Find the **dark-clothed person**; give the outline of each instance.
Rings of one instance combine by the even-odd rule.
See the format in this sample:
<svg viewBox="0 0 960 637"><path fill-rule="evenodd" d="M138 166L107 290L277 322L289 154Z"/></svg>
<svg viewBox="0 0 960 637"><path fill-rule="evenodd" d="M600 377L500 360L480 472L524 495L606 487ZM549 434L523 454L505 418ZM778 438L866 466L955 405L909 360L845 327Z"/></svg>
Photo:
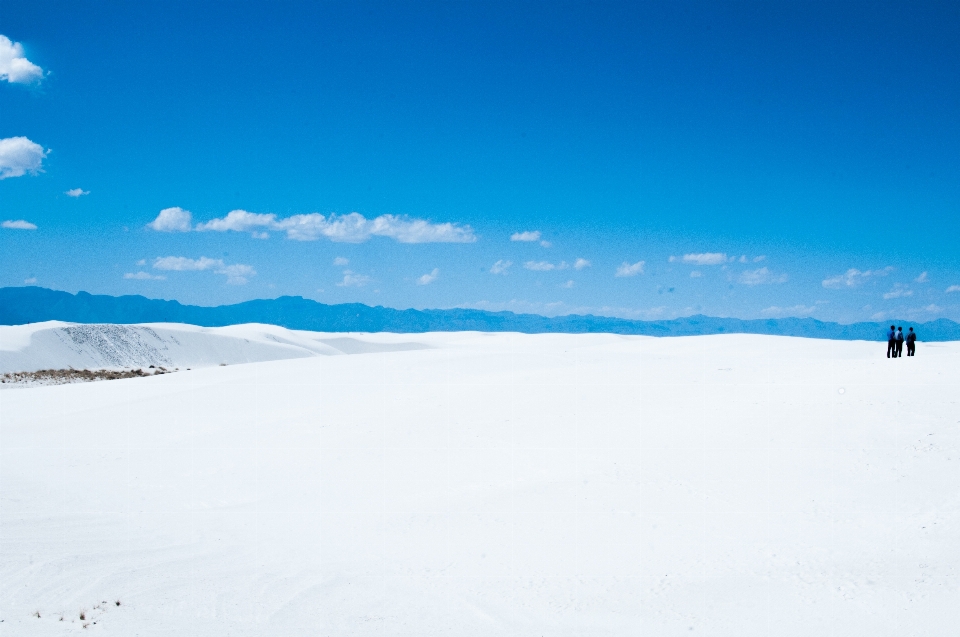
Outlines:
<svg viewBox="0 0 960 637"><path fill-rule="evenodd" d="M902 357L902 353L904 340L904 336L902 330L902 326L897 328L896 343L896 357Z"/></svg>
<svg viewBox="0 0 960 637"><path fill-rule="evenodd" d="M907 350L907 356L915 356L915 344L917 336L912 327L910 327L909 332L906 336Z"/></svg>
<svg viewBox="0 0 960 637"><path fill-rule="evenodd" d="M895 358L896 352L896 333L895 328L892 324L887 334L888 345L887 354L887 358L891 358L891 353Z"/></svg>

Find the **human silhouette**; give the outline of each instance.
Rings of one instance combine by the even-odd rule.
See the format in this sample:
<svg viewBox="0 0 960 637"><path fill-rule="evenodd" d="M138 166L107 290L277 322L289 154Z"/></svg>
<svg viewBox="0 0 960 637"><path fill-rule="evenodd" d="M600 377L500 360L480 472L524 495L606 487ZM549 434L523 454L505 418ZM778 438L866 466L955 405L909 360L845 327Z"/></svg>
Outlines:
<svg viewBox="0 0 960 637"><path fill-rule="evenodd" d="M902 330L902 326L897 327L896 344L896 357L902 357L903 344L904 340L904 336Z"/></svg>
<svg viewBox="0 0 960 637"><path fill-rule="evenodd" d="M917 336L912 327L909 327L909 332L906 336L907 350L907 356L915 356L915 344Z"/></svg>
<svg viewBox="0 0 960 637"><path fill-rule="evenodd" d="M887 352L887 357L891 359L891 354L896 358L896 335L895 326L891 325L889 330L887 334L888 345Z"/></svg>

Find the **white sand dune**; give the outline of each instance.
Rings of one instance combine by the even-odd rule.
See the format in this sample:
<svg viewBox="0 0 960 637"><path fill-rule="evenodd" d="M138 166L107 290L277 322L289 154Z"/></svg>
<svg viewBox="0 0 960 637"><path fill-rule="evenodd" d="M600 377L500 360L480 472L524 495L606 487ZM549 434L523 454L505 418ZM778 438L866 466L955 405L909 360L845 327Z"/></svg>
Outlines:
<svg viewBox="0 0 960 637"><path fill-rule="evenodd" d="M208 328L179 324L143 324L137 325L77 324L53 321L19 326L0 326L0 373L66 368L84 369L129 368L156 366L192 368L317 356L417 349L427 347L406 337L398 339L396 335L365 335L363 340L347 336L290 330L272 325L251 324L214 328Z"/></svg>
<svg viewBox="0 0 960 637"><path fill-rule="evenodd" d="M402 335L282 335L260 325L210 331L294 354L282 360L200 369L165 376L6 391L0 398L0 635L62 635L83 631L129 636L394 635L578 635L850 636L955 635L960 614L960 343L920 344L917 358L887 360L884 343L838 342L749 335L655 338L602 335L432 334ZM143 341L176 361L253 357L252 350L211 349L184 359L165 335L206 334L198 328L151 326L167 350L139 332ZM415 342L431 349L319 356Z"/></svg>

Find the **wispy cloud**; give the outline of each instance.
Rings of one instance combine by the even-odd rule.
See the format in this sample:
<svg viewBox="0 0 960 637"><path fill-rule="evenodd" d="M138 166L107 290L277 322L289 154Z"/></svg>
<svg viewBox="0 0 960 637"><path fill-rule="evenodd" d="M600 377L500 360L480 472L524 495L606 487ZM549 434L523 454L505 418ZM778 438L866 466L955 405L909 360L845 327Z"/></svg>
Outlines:
<svg viewBox="0 0 960 637"><path fill-rule="evenodd" d="M81 197L81 196L90 194L89 191L85 191L80 188L76 188L68 190L63 193L70 197L77 198Z"/></svg>
<svg viewBox="0 0 960 637"><path fill-rule="evenodd" d="M343 280L335 285L342 287L360 287L364 286L371 281L371 277L364 275L355 273L349 270L345 270Z"/></svg>
<svg viewBox="0 0 960 637"><path fill-rule="evenodd" d="M960 285L952 285L947 288L946 287L945 293L951 293L960 292Z"/></svg>
<svg viewBox="0 0 960 637"><path fill-rule="evenodd" d="M512 264L512 262L508 260L499 260L491 267L490 272L493 274L498 275L502 274L505 275Z"/></svg>
<svg viewBox="0 0 960 637"><path fill-rule="evenodd" d="M694 271L691 271L689 276L692 278L698 278L702 277L702 272L701 272L697 270L692 270Z"/></svg>
<svg viewBox="0 0 960 637"><path fill-rule="evenodd" d="M42 146L22 136L0 139L0 180L13 177L19 177L28 173L35 175L42 171L42 161L48 155Z"/></svg>
<svg viewBox="0 0 960 637"><path fill-rule="evenodd" d="M894 269L891 265L879 270L872 270L862 271L853 268L849 269L843 274L828 278L822 281L822 287L830 289L854 288L861 285L870 278L888 276Z"/></svg>
<svg viewBox="0 0 960 637"><path fill-rule="evenodd" d="M135 273L125 273L123 277L124 279L141 280L164 280L167 278L162 275L153 275L147 272L139 271Z"/></svg>
<svg viewBox="0 0 960 637"><path fill-rule="evenodd" d="M541 235L541 231L525 231L523 232L517 232L511 235L510 240L518 242L534 242L540 240Z"/></svg>
<svg viewBox="0 0 960 637"><path fill-rule="evenodd" d="M816 306L806 306L799 304L791 307L786 307L772 306L761 310L760 314L764 316L780 318L787 317L796 317L800 318L809 316L815 312Z"/></svg>
<svg viewBox="0 0 960 637"><path fill-rule="evenodd" d="M743 272L738 279L740 283L750 286L765 284L777 284L786 282L789 277L785 274L773 274L767 267L763 267L756 270Z"/></svg>
<svg viewBox="0 0 960 637"><path fill-rule="evenodd" d="M31 62L25 57L22 43L12 41L4 35L0 35L0 80L15 83L27 84L40 81L43 77L43 72L42 68Z"/></svg>
<svg viewBox="0 0 960 637"><path fill-rule="evenodd" d="M347 258L341 257L337 256L339 257L334 258L333 263L333 265L338 266L344 266L348 265L349 261Z"/></svg>
<svg viewBox="0 0 960 637"><path fill-rule="evenodd" d="M30 285L37 283L37 278L35 277L29 277L24 280L24 283Z"/></svg>
<svg viewBox="0 0 960 637"><path fill-rule="evenodd" d="M913 291L900 283L896 283L893 288L887 293L883 294L883 298L887 300L913 296Z"/></svg>
<svg viewBox="0 0 960 637"><path fill-rule="evenodd" d="M564 270L568 268L569 266L565 261L558 264L554 264L546 261L528 261L524 263L524 268L534 271L543 271Z"/></svg>
<svg viewBox="0 0 960 637"><path fill-rule="evenodd" d="M434 268L430 273L425 274L421 276L417 279L417 285L427 285L431 283L437 279L439 275L440 271L438 268Z"/></svg>
<svg viewBox="0 0 960 637"><path fill-rule="evenodd" d="M256 275L256 271L252 266L241 264L225 264L223 260L204 257L193 259L182 257L168 256L155 259L153 265L154 269L166 271L201 271L210 270L227 277L227 284L241 285L247 283L249 278Z"/></svg>
<svg viewBox="0 0 960 637"><path fill-rule="evenodd" d="M574 269L579 271L591 266L591 262L589 260L582 258L577 258L573 265Z"/></svg>
<svg viewBox="0 0 960 637"><path fill-rule="evenodd" d="M36 230L37 226L34 224L22 219L20 220L6 220L0 223L0 227L7 229L26 230Z"/></svg>
<svg viewBox="0 0 960 637"><path fill-rule="evenodd" d="M569 280L559 286L560 287L565 289L569 289L574 287L575 283L573 280Z"/></svg>
<svg viewBox="0 0 960 637"><path fill-rule="evenodd" d="M285 232L288 239L303 241L312 241L325 238L335 242L362 243L375 236L388 237L402 243L416 244L421 243L473 243L478 239L470 226L453 223L433 223L426 220L387 214L371 219L355 212L344 215L325 215L317 213L295 215L285 218L278 218L272 213L254 213L235 209L222 218L216 219L197 225L196 231L239 232L261 232L268 230Z"/></svg>
<svg viewBox="0 0 960 637"><path fill-rule="evenodd" d="M914 281L917 283L925 283L929 281L928 272L924 270Z"/></svg>
<svg viewBox="0 0 960 637"><path fill-rule="evenodd" d="M670 262L680 262L702 266L709 265L719 265L725 263L730 260L725 253L692 253L686 254L681 257L671 256L669 259Z"/></svg>
<svg viewBox="0 0 960 637"><path fill-rule="evenodd" d="M190 212L179 207L172 207L161 210L157 217L146 226L158 232L187 232L191 231L192 216Z"/></svg>
<svg viewBox="0 0 960 637"><path fill-rule="evenodd" d="M630 277L638 275L644 272L645 261L639 261L632 264L624 262L618 267L615 273L615 277Z"/></svg>

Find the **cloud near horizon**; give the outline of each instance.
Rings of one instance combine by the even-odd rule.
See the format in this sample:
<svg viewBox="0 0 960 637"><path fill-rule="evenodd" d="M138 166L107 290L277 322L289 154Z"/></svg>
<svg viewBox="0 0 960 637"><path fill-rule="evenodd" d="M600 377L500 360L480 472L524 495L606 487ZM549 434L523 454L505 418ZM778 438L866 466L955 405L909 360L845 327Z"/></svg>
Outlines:
<svg viewBox="0 0 960 637"><path fill-rule="evenodd" d="M431 283L437 279L439 275L440 271L438 268L434 268L431 272L423 275L417 279L417 285L427 285Z"/></svg>
<svg viewBox="0 0 960 637"><path fill-rule="evenodd" d="M776 318L794 317L801 318L807 317L816 311L816 306L805 306L799 304L791 307L784 307L774 306L766 308L760 311L760 315Z"/></svg>
<svg viewBox="0 0 960 637"><path fill-rule="evenodd" d="M765 266L756 270L743 272L738 279L740 283L750 286L765 284L776 284L785 283L788 279L787 274L781 274L777 275L773 273Z"/></svg>
<svg viewBox="0 0 960 637"><path fill-rule="evenodd" d="M235 285L242 285L248 282L249 277L256 276L256 271L252 266L241 264L226 265L221 259L213 259L201 256L198 260L182 257L168 256L170 257L159 257L154 260L152 267L157 270L172 271L200 271L211 270L216 273L227 276L227 283Z"/></svg>
<svg viewBox="0 0 960 637"><path fill-rule="evenodd" d="M540 240L541 235L541 231L524 231L522 232L517 232L511 235L510 240L516 242L534 242Z"/></svg>
<svg viewBox="0 0 960 637"><path fill-rule="evenodd" d="M28 84L42 80L43 76L43 69L26 58L22 44L18 42L14 42L5 35L0 35L0 80L12 83Z"/></svg>
<svg viewBox="0 0 960 637"><path fill-rule="evenodd" d="M472 243L478 239L470 226L453 223L432 223L426 220L388 214L369 219L356 212L343 215L314 213L294 215L286 218L278 218L274 213L254 213L243 210L233 210L224 217L197 224L193 230L200 232L249 232L258 238L267 238L266 231L285 232L288 239L300 241L312 241L325 238L335 242L362 243L375 236L392 238L400 243L416 244L423 243ZM159 216L150 226L157 230L168 231L161 222L157 228L153 225L161 221ZM182 224L173 230L182 230Z"/></svg>
<svg viewBox="0 0 960 637"><path fill-rule="evenodd" d="M42 146L23 136L0 139L0 180L22 176L28 173L35 175L42 172L42 162L49 152L44 150Z"/></svg>
<svg viewBox="0 0 960 637"><path fill-rule="evenodd" d="M882 269L862 271L854 268L849 269L843 274L828 278L822 281L822 287L830 289L854 288L861 285L867 280L874 277L881 277L886 276L895 270L892 266L888 266Z"/></svg>
<svg viewBox="0 0 960 637"><path fill-rule="evenodd" d="M669 262L680 262L698 265L721 265L733 259L727 257L726 253L690 253L679 257L673 256L669 257Z"/></svg>
<svg viewBox="0 0 960 637"><path fill-rule="evenodd" d="M490 271L492 274L499 275L506 275L509 268L512 264L512 261L506 260L499 260L491 267Z"/></svg>
<svg viewBox="0 0 960 637"><path fill-rule="evenodd" d="M558 264L554 264L546 261L528 261L524 263L524 268L533 271L543 271L564 270L569 267L567 263L563 261Z"/></svg>
<svg viewBox="0 0 960 637"><path fill-rule="evenodd" d="M26 230L36 230L37 226L34 224L25 220L19 219L21 220L6 220L0 223L0 227L7 229Z"/></svg>

